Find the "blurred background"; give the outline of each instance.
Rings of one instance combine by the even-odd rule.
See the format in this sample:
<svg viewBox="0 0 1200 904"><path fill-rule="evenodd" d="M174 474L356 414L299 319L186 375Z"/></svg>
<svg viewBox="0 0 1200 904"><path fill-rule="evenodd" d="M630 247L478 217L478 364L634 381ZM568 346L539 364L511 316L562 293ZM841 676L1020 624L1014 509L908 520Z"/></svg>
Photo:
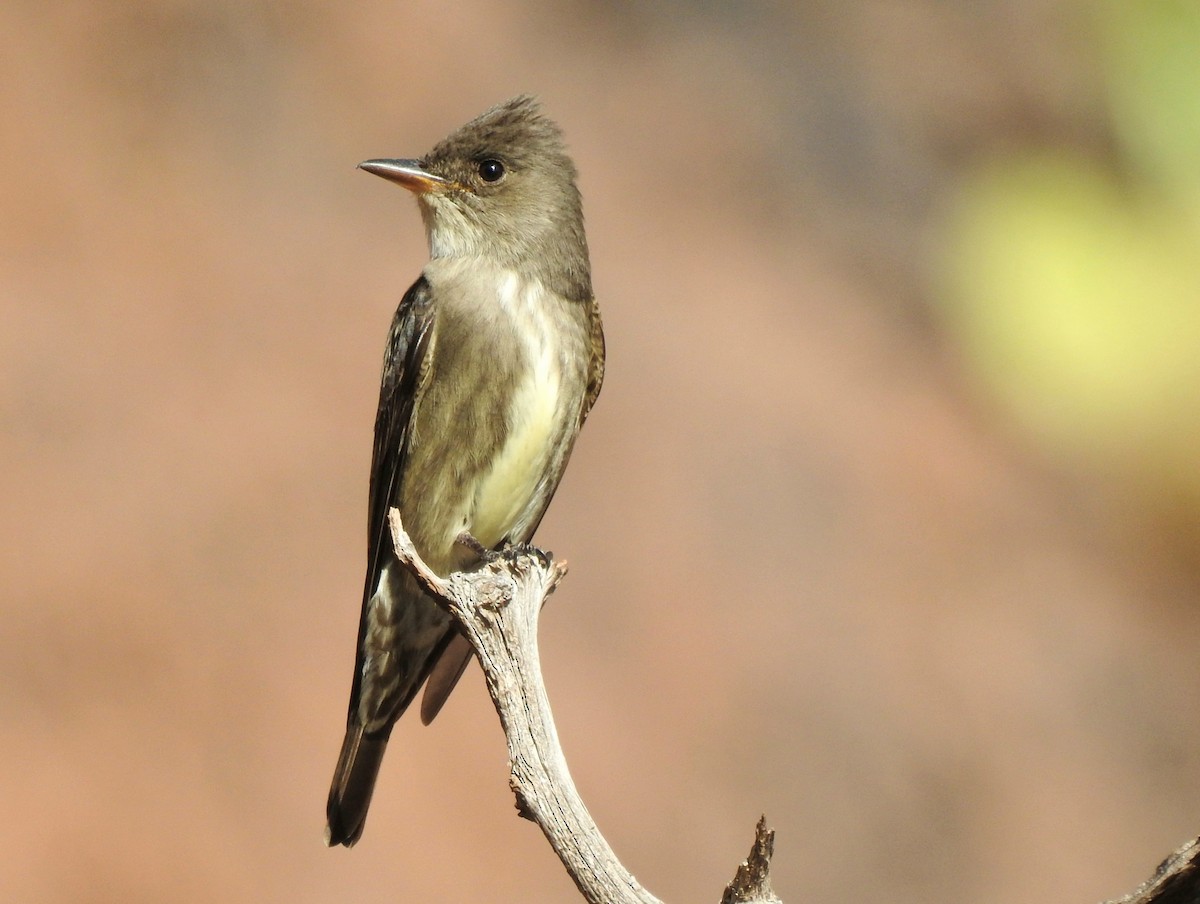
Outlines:
<svg viewBox="0 0 1200 904"><path fill-rule="evenodd" d="M602 830L641 882L667 901L717 901L764 811L777 832L775 886L785 901L1091 902L1129 892L1173 848L1200 832L1200 253L1200 13L1194 3L1042 0L738 3L463 0L459 3L8 2L0 6L0 531L0 801L0 900L19 902L578 900L537 829L515 817L501 734L475 667L431 729L407 718L396 730L363 841L351 851L322 848L323 806L344 723L365 554L365 494L383 341L396 303L427 257L412 198L353 167L367 157L420 155L453 128L513 93L533 91L563 127L578 164L610 354L606 385L538 539L573 566L542 620L542 661L571 768Z"/></svg>

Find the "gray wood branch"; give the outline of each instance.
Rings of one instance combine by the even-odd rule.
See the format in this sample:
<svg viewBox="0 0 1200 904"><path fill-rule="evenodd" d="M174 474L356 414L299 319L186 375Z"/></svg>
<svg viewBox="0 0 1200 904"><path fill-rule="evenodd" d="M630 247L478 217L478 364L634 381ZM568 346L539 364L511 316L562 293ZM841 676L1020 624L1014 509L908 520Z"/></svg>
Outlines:
<svg viewBox="0 0 1200 904"><path fill-rule="evenodd" d="M511 771L510 780L520 815L537 823L586 900L595 904L661 904L621 864L600 832L575 788L559 743L542 677L536 639L541 608L568 570L565 562L555 562L549 554L529 546L510 550L473 572L453 574L444 579L433 573L420 558L404 530L396 508L389 515L396 556L449 612L476 652L507 739ZM1175 851L1139 889L1107 904L1196 904L1200 899L1200 841L1199 837ZM749 855L722 896L722 904L782 904L771 888L769 873L775 837L762 818Z"/></svg>
<svg viewBox="0 0 1200 904"><path fill-rule="evenodd" d="M1196 904L1200 899L1200 838L1196 838L1181 847L1160 864L1154 875L1135 891L1119 899L1114 899L1106 904Z"/></svg>
<svg viewBox="0 0 1200 904"><path fill-rule="evenodd" d="M567 570L565 562L556 562L546 553L531 547L514 548L473 572L438 577L423 563L404 530L398 511L392 508L389 518L397 557L450 613L477 654L506 736L510 763L510 784L516 796L519 813L537 824L586 900L595 904L661 904L622 865L594 822L575 787L560 745L542 678L536 639L540 610ZM761 819L749 859L742 865L722 898L723 904L780 904L770 888L768 873L774 837Z"/></svg>

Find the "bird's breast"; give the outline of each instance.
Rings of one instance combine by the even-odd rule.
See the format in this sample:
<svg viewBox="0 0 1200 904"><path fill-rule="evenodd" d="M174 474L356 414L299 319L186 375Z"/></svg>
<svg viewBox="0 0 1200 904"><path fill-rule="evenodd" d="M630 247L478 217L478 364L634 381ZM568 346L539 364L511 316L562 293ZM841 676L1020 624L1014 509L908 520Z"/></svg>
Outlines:
<svg viewBox="0 0 1200 904"><path fill-rule="evenodd" d="M558 313L559 299L550 297L540 284L524 281L510 272L499 283L498 298L501 316L511 322L519 360L512 391L504 402L507 430L501 447L478 477L466 516L468 529L484 546L494 546L506 537L527 538L553 490L564 452L563 444L570 441L572 418L577 417L578 393L564 388L564 343L568 338Z"/></svg>

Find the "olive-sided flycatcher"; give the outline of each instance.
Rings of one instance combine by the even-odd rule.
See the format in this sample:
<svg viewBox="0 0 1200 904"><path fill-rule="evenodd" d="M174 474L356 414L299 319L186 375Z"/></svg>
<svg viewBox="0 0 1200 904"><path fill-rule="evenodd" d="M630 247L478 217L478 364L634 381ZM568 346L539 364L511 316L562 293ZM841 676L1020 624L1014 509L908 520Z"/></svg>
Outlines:
<svg viewBox="0 0 1200 904"><path fill-rule="evenodd" d="M396 560L387 523L388 508L398 506L405 527L423 560L439 575L475 567L487 550L529 541L555 492L579 431L600 390L604 363L604 339L593 291L575 167L565 151L561 132L531 97L521 96L495 107L451 134L422 159L370 159L359 166L416 194L432 258L398 306L386 345L369 486L368 559L346 733L327 803L327 844L353 845L360 836L385 747L394 723L425 684L420 716L426 724L435 717L466 666L472 651L445 614Z"/></svg>

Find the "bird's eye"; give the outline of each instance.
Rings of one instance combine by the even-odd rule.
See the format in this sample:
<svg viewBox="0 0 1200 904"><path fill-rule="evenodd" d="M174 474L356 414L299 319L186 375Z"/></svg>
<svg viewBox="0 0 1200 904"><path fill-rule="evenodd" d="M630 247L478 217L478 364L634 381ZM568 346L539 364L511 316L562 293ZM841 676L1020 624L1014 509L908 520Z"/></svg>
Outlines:
<svg viewBox="0 0 1200 904"><path fill-rule="evenodd" d="M478 163L478 171L479 175L485 182L492 183L499 181L505 175L505 168L502 162L494 159L486 159Z"/></svg>

